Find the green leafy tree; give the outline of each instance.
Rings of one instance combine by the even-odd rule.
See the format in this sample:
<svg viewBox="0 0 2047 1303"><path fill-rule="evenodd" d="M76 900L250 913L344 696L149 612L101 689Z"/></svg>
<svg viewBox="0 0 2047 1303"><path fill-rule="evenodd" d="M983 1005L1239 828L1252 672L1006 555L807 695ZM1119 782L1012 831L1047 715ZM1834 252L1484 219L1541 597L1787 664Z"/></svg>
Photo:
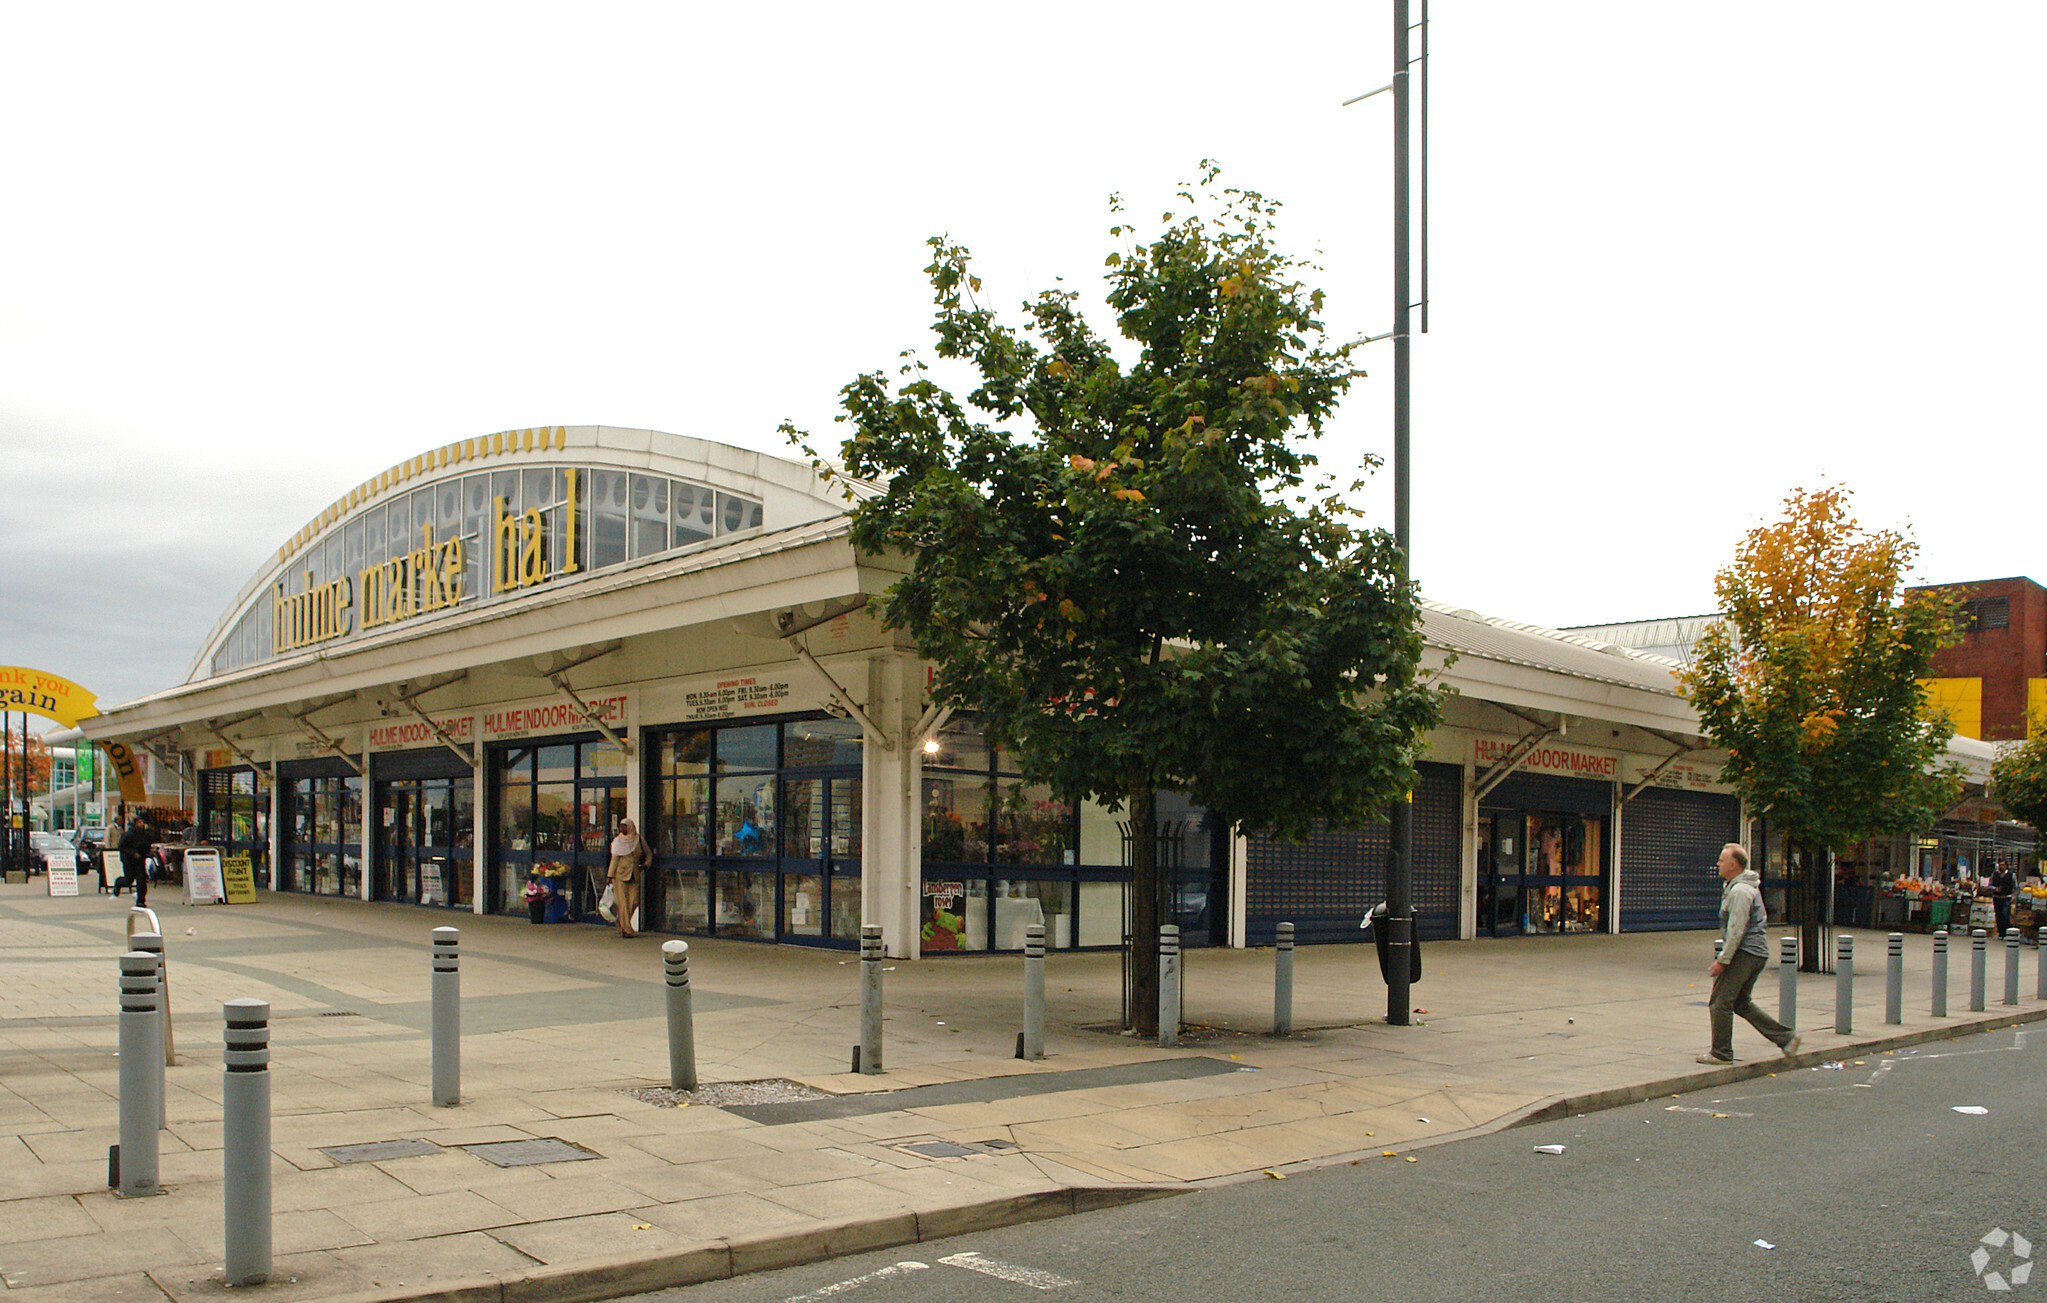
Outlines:
<svg viewBox="0 0 2047 1303"><path fill-rule="evenodd" d="M1725 620L1707 630L1683 679L1707 737L1730 753L1723 777L1785 833L1795 860L1805 868L1803 967L1820 967L1818 928L1827 900L1831 852L1864 838L1924 830L1960 795L1961 773L1944 752L1953 729L1921 685L1935 652L1955 639L1952 605L1928 594L1905 594L1901 586L1917 546L1902 532L1865 530L1852 516L1846 488L1792 492L1780 520L1752 529L1715 583Z"/></svg>
<svg viewBox="0 0 2047 1303"><path fill-rule="evenodd" d="M2014 817L2041 832L2047 832L2047 718L2034 720L2027 741L2005 750L1993 761L1991 796Z"/></svg>
<svg viewBox="0 0 2047 1303"><path fill-rule="evenodd" d="M1228 823L1300 838L1321 818L1362 823L1413 786L1417 743L1439 719L1440 701L1421 673L1420 609L1396 577L1396 547L1386 531L1364 528L1308 450L1355 376L1350 344L1331 345L1318 318L1324 298L1271 242L1276 204L1252 192L1219 187L1210 163L1199 186L1179 193L1194 210L1216 202L1215 217L1165 215L1158 238L1108 255L1107 302L1126 347L1096 332L1066 288L1038 294L1018 329L981 305L967 250L944 237L931 240L937 355L972 368L980 381L962 403L909 354L896 383L877 371L843 388L843 474L878 488L851 509L858 546L905 555L910 572L891 589L883 616L938 667L936 698L968 713L1016 755L1026 777L1125 812L1135 830L1153 829L1156 791L1181 791ZM1132 838L1136 1019L1142 1032L1155 1030L1156 945L1166 897L1151 835ZM1112 237L1132 237L1117 201ZM801 433L783 429L832 474Z"/></svg>

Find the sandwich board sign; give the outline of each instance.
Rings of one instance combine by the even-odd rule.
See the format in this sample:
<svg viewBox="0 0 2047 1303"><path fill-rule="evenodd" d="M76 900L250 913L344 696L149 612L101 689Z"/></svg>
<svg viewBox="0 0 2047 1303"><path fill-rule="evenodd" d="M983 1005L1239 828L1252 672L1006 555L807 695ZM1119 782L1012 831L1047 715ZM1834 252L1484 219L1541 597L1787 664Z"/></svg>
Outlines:
<svg viewBox="0 0 2047 1303"><path fill-rule="evenodd" d="M185 850L183 872L186 904L225 904L226 900L222 877L222 868L219 851L213 848L194 848Z"/></svg>

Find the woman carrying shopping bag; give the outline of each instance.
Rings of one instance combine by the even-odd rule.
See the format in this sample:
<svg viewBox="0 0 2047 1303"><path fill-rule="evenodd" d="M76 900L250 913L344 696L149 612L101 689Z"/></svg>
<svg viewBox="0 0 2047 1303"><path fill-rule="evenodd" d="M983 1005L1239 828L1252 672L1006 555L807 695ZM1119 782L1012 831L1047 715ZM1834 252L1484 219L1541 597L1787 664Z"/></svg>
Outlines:
<svg viewBox="0 0 2047 1303"><path fill-rule="evenodd" d="M622 937L630 938L638 935L637 927L642 867L650 861L651 853L639 835L633 820L623 819L610 845L609 874L612 898L612 909Z"/></svg>

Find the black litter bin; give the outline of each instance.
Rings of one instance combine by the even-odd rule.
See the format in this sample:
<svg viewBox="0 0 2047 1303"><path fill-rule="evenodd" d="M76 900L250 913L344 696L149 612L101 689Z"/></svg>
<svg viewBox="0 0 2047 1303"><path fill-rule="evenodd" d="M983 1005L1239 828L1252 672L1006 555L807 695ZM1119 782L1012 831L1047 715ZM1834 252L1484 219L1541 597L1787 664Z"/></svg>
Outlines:
<svg viewBox="0 0 2047 1303"><path fill-rule="evenodd" d="M1373 908L1366 923L1373 933L1382 979L1391 985L1391 965L1389 939L1383 923L1387 915L1387 906L1383 903ZM1419 982L1422 976L1419 937L1411 937L1409 952L1409 985Z"/></svg>

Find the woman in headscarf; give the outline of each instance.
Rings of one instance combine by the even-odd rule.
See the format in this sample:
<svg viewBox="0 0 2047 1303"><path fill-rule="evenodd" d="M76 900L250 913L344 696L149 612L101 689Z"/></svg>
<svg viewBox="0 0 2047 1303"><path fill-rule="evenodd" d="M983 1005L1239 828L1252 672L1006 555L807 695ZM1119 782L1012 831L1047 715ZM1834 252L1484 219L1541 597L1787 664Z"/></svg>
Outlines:
<svg viewBox="0 0 2047 1303"><path fill-rule="evenodd" d="M631 819L622 819L617 834L610 843L609 877L613 890L613 907L621 936L629 938L639 935L634 926L640 900L640 870L652 857Z"/></svg>

